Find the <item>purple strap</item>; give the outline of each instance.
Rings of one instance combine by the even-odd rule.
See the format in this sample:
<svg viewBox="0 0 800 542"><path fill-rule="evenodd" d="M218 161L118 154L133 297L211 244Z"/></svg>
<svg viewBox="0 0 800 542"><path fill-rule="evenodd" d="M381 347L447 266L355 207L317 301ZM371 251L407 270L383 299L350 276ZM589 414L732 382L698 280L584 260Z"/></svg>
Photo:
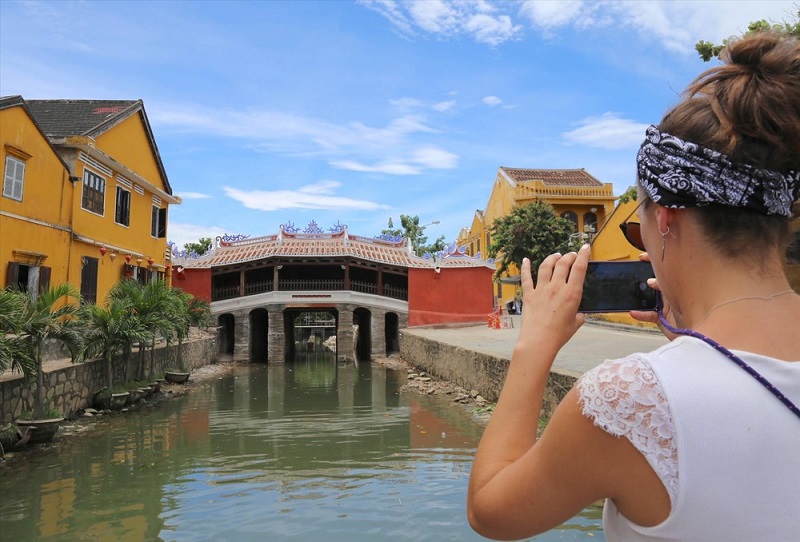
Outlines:
<svg viewBox="0 0 800 542"><path fill-rule="evenodd" d="M758 372L743 360L726 348L712 339L696 331L682 328L676 328L669 324L663 315L663 304L659 294L657 311L660 323L668 330L672 333L694 337L705 342L724 355L744 370L762 385L776 397L792 412L800 419L800 409L787 397L770 382Z"/></svg>

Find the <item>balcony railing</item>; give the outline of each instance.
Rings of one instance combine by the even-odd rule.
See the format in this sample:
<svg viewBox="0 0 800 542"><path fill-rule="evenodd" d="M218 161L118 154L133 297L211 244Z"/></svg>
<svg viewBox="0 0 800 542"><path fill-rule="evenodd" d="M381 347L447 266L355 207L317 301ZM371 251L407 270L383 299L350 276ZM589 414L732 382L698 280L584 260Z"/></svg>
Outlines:
<svg viewBox="0 0 800 542"><path fill-rule="evenodd" d="M345 290L344 280L338 279L314 279L310 280L288 279L278 281L278 291L341 291ZM222 286L212 286L212 301L235 298L241 295L239 285L226 285ZM273 281L245 282L243 295L247 296L275 291ZM408 290L404 287L392 285L383 285L382 292L383 296L406 301L408 300ZM378 295L378 284L359 281L351 281L349 290L355 292Z"/></svg>

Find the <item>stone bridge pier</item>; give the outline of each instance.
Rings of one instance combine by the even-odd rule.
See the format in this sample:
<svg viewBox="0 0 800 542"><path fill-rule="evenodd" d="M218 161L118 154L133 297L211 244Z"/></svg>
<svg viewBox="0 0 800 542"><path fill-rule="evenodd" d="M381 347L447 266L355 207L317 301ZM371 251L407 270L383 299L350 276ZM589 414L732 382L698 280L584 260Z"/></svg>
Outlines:
<svg viewBox="0 0 800 542"><path fill-rule="evenodd" d="M300 314L306 312L330 312L336 319L336 360L342 362L367 361L399 351L399 331L408 325L407 307L387 307L345 302L341 303L300 305L291 303L265 304L251 303L247 306L212 306L212 313L217 321L220 336L218 341L221 359L231 359L235 361L278 363L292 362L295 351L296 332L293 321Z"/></svg>

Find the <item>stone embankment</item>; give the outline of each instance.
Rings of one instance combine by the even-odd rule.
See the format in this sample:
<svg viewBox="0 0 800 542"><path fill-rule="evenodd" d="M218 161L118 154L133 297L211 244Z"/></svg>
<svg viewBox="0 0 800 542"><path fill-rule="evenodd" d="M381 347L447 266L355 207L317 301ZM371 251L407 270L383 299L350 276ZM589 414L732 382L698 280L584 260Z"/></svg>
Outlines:
<svg viewBox="0 0 800 542"><path fill-rule="evenodd" d="M68 359L54 359L43 363L45 407L55 409L65 418L72 418L80 411L91 406L92 394L107 386L107 366L104 360L91 360L74 364ZM32 412L36 393L36 382L27 382L20 374L7 372L0 375L0 423L11 423L25 412ZM217 354L216 334L193 329L188 340L180 346L183 366L190 371L214 362ZM165 369L175 366L179 348L177 344L162 345L155 348L153 363L154 373L163 373ZM139 354L135 350L128 360L117 358L113 360L114 382L125 382L138 374ZM145 355L148 368L150 361L149 350Z"/></svg>
<svg viewBox="0 0 800 542"><path fill-rule="evenodd" d="M480 326L462 327L458 334L464 338L460 345L440 339L443 334L434 329L407 329L402 332L400 357L412 367L412 374L427 373L423 379L411 378L407 386L411 388L420 388L426 393L436 394L439 387L450 390L458 402L473 403L479 412L491 411L492 403L497 401L509 367L511 351L519 330L486 330ZM549 376L541 413L542 418L548 419L560 401L573 386L580 373L572 371L564 371L553 368Z"/></svg>

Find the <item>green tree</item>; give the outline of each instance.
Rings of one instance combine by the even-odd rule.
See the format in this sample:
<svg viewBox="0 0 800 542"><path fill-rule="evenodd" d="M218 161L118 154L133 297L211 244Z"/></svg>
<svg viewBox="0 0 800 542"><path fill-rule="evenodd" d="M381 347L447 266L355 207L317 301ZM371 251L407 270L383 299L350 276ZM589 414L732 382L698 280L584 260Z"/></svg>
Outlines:
<svg viewBox="0 0 800 542"><path fill-rule="evenodd" d="M113 386L113 359L115 355L123 355L127 361L131 353L133 342L146 340L147 335L140 319L130 309L130 305L123 299L108 297L105 308L92 304L85 304L81 310L81 318L84 328L83 344L84 350L84 358L102 357L107 367L107 387L110 392Z"/></svg>
<svg viewBox="0 0 800 542"><path fill-rule="evenodd" d="M618 198L618 202L621 204L627 203L632 200L633 201L638 201L638 194L636 186L631 186Z"/></svg>
<svg viewBox="0 0 800 542"><path fill-rule="evenodd" d="M777 32L784 32L788 35L800 38L800 8L793 20L786 21L778 24L771 24L764 19L752 22L748 25L748 29L745 35L755 32L769 30L773 30ZM700 40L694 47L703 61L710 61L713 57L718 57L720 53L728 43L728 39L723 39L721 44L717 44Z"/></svg>
<svg viewBox="0 0 800 542"><path fill-rule="evenodd" d="M210 308L208 302L197 298L177 288L171 288L169 292L169 303L170 317L174 325L174 332L173 336L177 339L176 360L177 367L181 372L185 371L182 359L182 343L188 336L190 327L208 327L211 317ZM166 337L168 343L171 337Z"/></svg>
<svg viewBox="0 0 800 542"><path fill-rule="evenodd" d="M163 280L152 281L144 286L133 280L122 280L115 285L109 293L110 299L118 299L138 318L145 336L144 340L140 341L139 356L140 361L138 378L142 380L146 377L152 379L154 375L154 352L156 340L160 337L169 340L174 336L176 324L172 319L172 299L169 292L170 288ZM150 362L148 367L146 361L146 350L150 350Z"/></svg>
<svg viewBox="0 0 800 542"><path fill-rule="evenodd" d="M198 255L201 255L208 251L211 247L213 242L211 238L205 237L201 237L197 242L185 243L184 248L189 252L194 252Z"/></svg>
<svg viewBox="0 0 800 542"><path fill-rule="evenodd" d="M488 257L499 259L500 266L496 274L497 280L507 271L512 264L519 265L524 257L530 258L534 274L545 257L555 252L564 252L575 249L576 241L572 241L573 225L571 221L558 217L550 204L538 200L530 204L516 207L509 215L495 220L490 230L491 242L488 248Z"/></svg>
<svg viewBox="0 0 800 542"><path fill-rule="evenodd" d="M438 220L428 224L420 225L420 219L418 215L412 216L400 214L401 229L394 228L391 217L388 222L388 228L381 231L383 235L397 236L401 235L411 240L412 248L417 255L421 255L425 252L434 252L433 247L442 246L436 250L440 250L444 248L444 236L442 236L431 245L426 245L428 238L424 234L426 227L433 224L439 224Z"/></svg>
<svg viewBox="0 0 800 542"><path fill-rule="evenodd" d="M20 344L34 361L37 389L34 406L34 417L39 418L44 415L44 388L42 364L44 347L47 342L53 340L60 342L69 349L73 361L78 360L81 350L81 334L77 317L79 309L78 303L80 296L73 286L65 284L50 288L42 293L24 292L21 297L22 311L19 329Z"/></svg>
<svg viewBox="0 0 800 542"><path fill-rule="evenodd" d="M22 344L22 330L24 319L24 292L16 290L1 290L0 295L0 375L7 370L16 370L28 377L36 375L36 365L35 360L29 351Z"/></svg>

